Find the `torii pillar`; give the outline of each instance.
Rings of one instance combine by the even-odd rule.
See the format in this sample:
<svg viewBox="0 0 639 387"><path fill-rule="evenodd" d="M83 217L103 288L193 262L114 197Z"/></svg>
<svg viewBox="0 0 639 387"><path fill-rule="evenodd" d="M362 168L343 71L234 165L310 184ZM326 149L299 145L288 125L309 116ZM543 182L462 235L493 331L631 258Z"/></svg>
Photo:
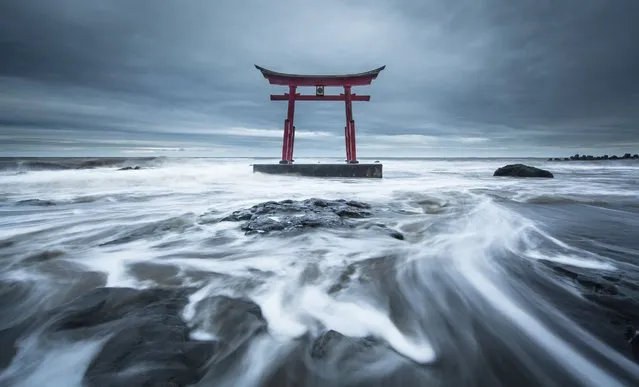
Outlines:
<svg viewBox="0 0 639 387"><path fill-rule="evenodd" d="M295 101L345 101L346 124L344 129L347 164L358 164L356 146L355 124L352 111L352 101L370 101L370 95L358 95L352 92L352 86L370 85L373 81L386 66L383 66L367 72L341 75L305 75L281 73L272 71L256 65L255 66L271 84L288 86L288 93L270 96L271 101L288 101L287 117L284 123L284 130L281 159L279 163L288 165L293 163L293 156L295 133L294 117ZM337 95L324 95L324 88L332 86L343 87L344 93ZM297 88L301 86L310 86L315 87L316 91L315 95L304 95L297 93Z"/></svg>

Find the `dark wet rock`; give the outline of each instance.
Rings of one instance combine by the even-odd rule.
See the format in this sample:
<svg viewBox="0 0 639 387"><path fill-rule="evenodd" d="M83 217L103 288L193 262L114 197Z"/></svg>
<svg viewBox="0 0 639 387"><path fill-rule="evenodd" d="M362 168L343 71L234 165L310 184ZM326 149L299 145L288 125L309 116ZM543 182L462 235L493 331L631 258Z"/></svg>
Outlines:
<svg viewBox="0 0 639 387"><path fill-rule="evenodd" d="M197 307L199 317L193 322L199 327L204 324L213 323L210 327L213 333L224 340L230 341L238 337L233 336L252 336L253 334L263 330L266 326L266 322L260 307L254 302L245 298L234 298L220 295L207 298L201 301Z"/></svg>
<svg viewBox="0 0 639 387"><path fill-rule="evenodd" d="M356 271L355 265L348 265L342 272L339 277L337 282L329 288L328 293L331 294L338 292L344 288L350 282L353 275Z"/></svg>
<svg viewBox="0 0 639 387"><path fill-rule="evenodd" d="M505 166L498 169L494 172L493 176L525 177L552 178L554 177L552 173L546 170L540 169L535 167L529 166L522 164L511 164Z"/></svg>
<svg viewBox="0 0 639 387"><path fill-rule="evenodd" d="M188 302L186 289L155 289L139 290L131 288L110 288L103 287L94 290L66 304L62 305L50 312L56 322L49 328L55 332L88 330L125 319L132 319L139 318L143 320L154 316L164 316L176 323L180 336L183 337L187 334L185 325L170 316L177 316L182 309Z"/></svg>
<svg viewBox="0 0 639 387"><path fill-rule="evenodd" d="M45 262L65 255L65 252L60 250L46 250L41 252L30 255L26 258L25 258L23 262L28 263L36 263Z"/></svg>
<svg viewBox="0 0 639 387"><path fill-rule="evenodd" d="M579 285L581 289L584 293L610 295L615 295L620 294L616 283L621 279L617 277L611 278L605 274L598 274L590 270L583 269L566 266L550 261L542 261L556 273L564 277L572 279L575 283Z"/></svg>
<svg viewBox="0 0 639 387"><path fill-rule="evenodd" d="M33 294L30 284L25 281L10 281L2 280L0 283L0 316L0 369L6 368L12 361L17 351L17 342L30 328L30 323L29 319L30 313L29 308L37 306Z"/></svg>
<svg viewBox="0 0 639 387"><path fill-rule="evenodd" d="M364 227L367 229L371 229L380 231L390 236L395 239L399 240L403 240L405 239L404 235L400 232L387 226L383 224L377 223L373 224L367 225Z"/></svg>
<svg viewBox="0 0 639 387"><path fill-rule="evenodd" d="M620 274L598 273L590 269L586 269L564 265L554 262L542 261L557 274L574 282L586 299L603 310L604 321L610 324L616 332L620 326L639 324L639 302L636 296L638 292L634 287L634 281L625 281ZM638 362L639 360L639 339L631 345L630 351ZM623 333L619 331L619 336Z"/></svg>
<svg viewBox="0 0 639 387"><path fill-rule="evenodd" d="M288 231L322 227L331 228L338 228L345 227L346 223L342 219L337 216L326 215L322 216L315 214L305 214L300 216L288 216L277 219L265 217L260 217L250 220L241 226L241 229L248 234L259 233L266 233L274 231Z"/></svg>
<svg viewBox="0 0 639 387"><path fill-rule="evenodd" d="M639 154L635 154L631 157L634 159L639 159Z"/></svg>
<svg viewBox="0 0 639 387"><path fill-rule="evenodd" d="M634 360L639 362L639 331L633 326L627 326L626 330L624 335L629 344L630 349L630 353L631 353Z"/></svg>
<svg viewBox="0 0 639 387"><path fill-rule="evenodd" d="M18 205L41 206L53 206L57 204L53 201L49 200L35 199L29 199L25 200L21 200L15 203Z"/></svg>
<svg viewBox="0 0 639 387"><path fill-rule="evenodd" d="M221 221L245 221L240 228L248 234L259 233L266 233L274 231L291 231L312 228L341 228L354 226L348 219L364 218L371 216L371 206L363 202L342 200L328 200L312 198L301 201L286 200L278 202L272 201L259 204L247 209L235 211L228 216L221 219Z"/></svg>
<svg viewBox="0 0 639 387"><path fill-rule="evenodd" d="M138 170L142 169L138 166L133 167L129 166L126 167L120 168L119 167L118 171L137 170Z"/></svg>
<svg viewBox="0 0 639 387"><path fill-rule="evenodd" d="M110 386L153 385L159 383L173 382L181 386L195 383L202 377L201 368L216 351L217 343L191 340L189 336L190 331L185 322L178 316L188 302L187 290L159 289L138 290L129 288L99 288L49 312L44 324L46 333L50 339L62 338L79 340L103 337L106 341L100 352L93 358L85 374L86 386Z"/></svg>
<svg viewBox="0 0 639 387"><path fill-rule="evenodd" d="M128 288L97 288L71 301L34 315L30 318L0 331L0 366L7 366L15 354L15 344L21 337L25 337L35 330L44 341L52 344L59 341L105 340L102 348L93 358L84 376L84 385L90 387L115 386L146 386L174 383L180 387L196 383L203 375L203 366L217 352L218 342L191 340L189 327L180 317L181 312L188 302L188 289L152 289L140 290ZM29 298L28 287L17 286L12 297L3 290L1 300L10 300L16 297Z"/></svg>
<svg viewBox="0 0 639 387"><path fill-rule="evenodd" d="M310 349L311 358L318 359L322 359L333 356L337 353L343 356L353 355L359 353L370 351L380 344L379 341L371 337L357 338L351 338L333 330L329 330L315 339Z"/></svg>
<svg viewBox="0 0 639 387"><path fill-rule="evenodd" d="M145 281L150 280L161 286L181 286L183 279L179 277L180 271L179 267L169 264L163 264L146 261L136 262L128 266L127 271L138 279Z"/></svg>
<svg viewBox="0 0 639 387"><path fill-rule="evenodd" d="M197 304L195 318L191 323L193 329L201 329L219 338L219 357L226 356L244 344L255 335L265 331L267 326L266 321L259 306L251 300L243 298L235 298L224 296L215 296L204 299Z"/></svg>
<svg viewBox="0 0 639 387"><path fill-rule="evenodd" d="M12 247L15 243L15 241L11 240L2 240L4 241L0 241L0 248L7 248Z"/></svg>

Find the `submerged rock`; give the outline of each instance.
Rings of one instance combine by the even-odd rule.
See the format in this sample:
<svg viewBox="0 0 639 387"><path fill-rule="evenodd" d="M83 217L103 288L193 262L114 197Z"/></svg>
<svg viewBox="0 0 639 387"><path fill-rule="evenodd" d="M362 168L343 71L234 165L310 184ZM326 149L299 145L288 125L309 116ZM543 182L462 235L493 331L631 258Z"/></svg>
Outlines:
<svg viewBox="0 0 639 387"><path fill-rule="evenodd" d="M356 201L338 200L328 200L312 198L301 201L286 200L278 202L272 201L259 204L247 209L238 210L228 216L221 219L221 221L246 221L240 228L248 234L259 233L266 233L274 231L290 231L311 228L341 228L354 226L347 220L372 216L371 206L366 203Z"/></svg>
<svg viewBox="0 0 639 387"><path fill-rule="evenodd" d="M548 267L557 275L569 279L585 298L605 311L604 316L608 323L612 324L614 330L619 332L619 336L623 335L622 326L626 325L625 338L629 345L629 351L635 361L639 362L639 339L634 328L639 322L639 302L636 296L636 280L629 280L624 277L630 273L613 274L606 272L598 272L591 269L580 268L549 261L542 260L541 262Z"/></svg>
<svg viewBox="0 0 639 387"><path fill-rule="evenodd" d="M111 334L100 351L92 360L85 374L85 381L87 386L112 386L153 385L157 383L173 382L179 385L187 385L197 382L202 376L200 369L213 354L217 343L193 341L189 339L189 330L186 324L178 315L188 302L187 294L185 290L155 289L139 290L128 288L99 288L55 310L54 323L49 330L68 337L97 337L107 334Z"/></svg>
<svg viewBox="0 0 639 387"><path fill-rule="evenodd" d="M629 343L630 351L635 361L639 361L639 331L633 326L628 326L624 334L625 338Z"/></svg>
<svg viewBox="0 0 639 387"><path fill-rule="evenodd" d="M236 298L219 295L208 297L198 303L195 309L196 313L190 324L193 331L205 332L206 335L211 335L217 339L216 352L213 358L213 362L220 362L239 351L254 337L266 331L267 323L259 306L254 302L246 298Z"/></svg>
<svg viewBox="0 0 639 387"><path fill-rule="evenodd" d="M492 176L526 177L552 178L554 177L552 173L546 170L522 164L511 164L497 169Z"/></svg>
<svg viewBox="0 0 639 387"><path fill-rule="evenodd" d="M21 200L15 203L18 205L22 205L41 206L55 206L56 204L55 202L50 200L34 199L29 199L25 200Z"/></svg>
<svg viewBox="0 0 639 387"><path fill-rule="evenodd" d="M102 348L91 360L84 376L83 385L90 387L115 386L151 386L173 383L178 386L192 385L201 379L204 372L203 367L218 350L220 344L216 341L198 341L190 339L190 330L180 315L188 300L188 289L167 289L97 288L69 302L43 312L15 326L20 329L3 329L2 334L3 354L0 358L5 366L15 354L15 342L22 337L27 337L33 332L42 337L43 342L81 342L87 340L103 340Z"/></svg>
<svg viewBox="0 0 639 387"><path fill-rule="evenodd" d="M351 338L333 330L329 330L315 339L310 349L311 358L316 359L323 359L329 357L337 352L344 356L352 355L372 350L376 346L380 345L379 341L371 337L357 338Z"/></svg>
<svg viewBox="0 0 639 387"><path fill-rule="evenodd" d="M126 167L120 168L119 167L118 171L133 170L139 170L142 169L138 166L133 167L129 166Z"/></svg>

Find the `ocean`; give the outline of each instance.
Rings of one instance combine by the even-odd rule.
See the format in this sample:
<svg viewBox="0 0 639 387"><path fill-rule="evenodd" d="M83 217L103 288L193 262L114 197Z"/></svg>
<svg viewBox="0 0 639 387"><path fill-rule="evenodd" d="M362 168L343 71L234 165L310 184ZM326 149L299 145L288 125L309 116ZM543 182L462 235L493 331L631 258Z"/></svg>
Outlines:
<svg viewBox="0 0 639 387"><path fill-rule="evenodd" d="M384 179L333 179L253 174L249 158L30 159L1 158L0 171L0 386L447 386L579 386L610 387L639 385L639 368L625 332L639 323L639 162L632 160L551 162L539 159L379 159L384 165ZM520 179L491 176L497 167L519 162L550 170L555 179ZM297 162L332 162L337 159L301 159ZM139 171L118 169L139 166Z"/></svg>

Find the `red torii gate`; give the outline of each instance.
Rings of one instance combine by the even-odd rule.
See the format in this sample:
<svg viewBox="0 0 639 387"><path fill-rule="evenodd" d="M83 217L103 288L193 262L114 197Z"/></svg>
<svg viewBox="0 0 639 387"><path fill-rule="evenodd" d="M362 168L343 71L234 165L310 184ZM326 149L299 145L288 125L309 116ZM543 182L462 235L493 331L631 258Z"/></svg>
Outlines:
<svg viewBox="0 0 639 387"><path fill-rule="evenodd" d="M289 86L289 92L281 95L270 95L270 101L288 101L288 112L284 125L284 129L281 164L292 164L295 133L294 119L295 101L345 101L346 122L345 131L346 155L346 162L350 164L357 164L355 136L355 123L352 116L352 101L370 101L370 95L358 95L351 92L351 86L370 85L372 82L385 67L383 66L367 72L341 75L304 75L280 73L255 65L255 66L271 84ZM340 86L344 88L344 93L337 95L324 95L325 86ZM303 95L296 92L298 86L313 86L317 89L315 95Z"/></svg>

